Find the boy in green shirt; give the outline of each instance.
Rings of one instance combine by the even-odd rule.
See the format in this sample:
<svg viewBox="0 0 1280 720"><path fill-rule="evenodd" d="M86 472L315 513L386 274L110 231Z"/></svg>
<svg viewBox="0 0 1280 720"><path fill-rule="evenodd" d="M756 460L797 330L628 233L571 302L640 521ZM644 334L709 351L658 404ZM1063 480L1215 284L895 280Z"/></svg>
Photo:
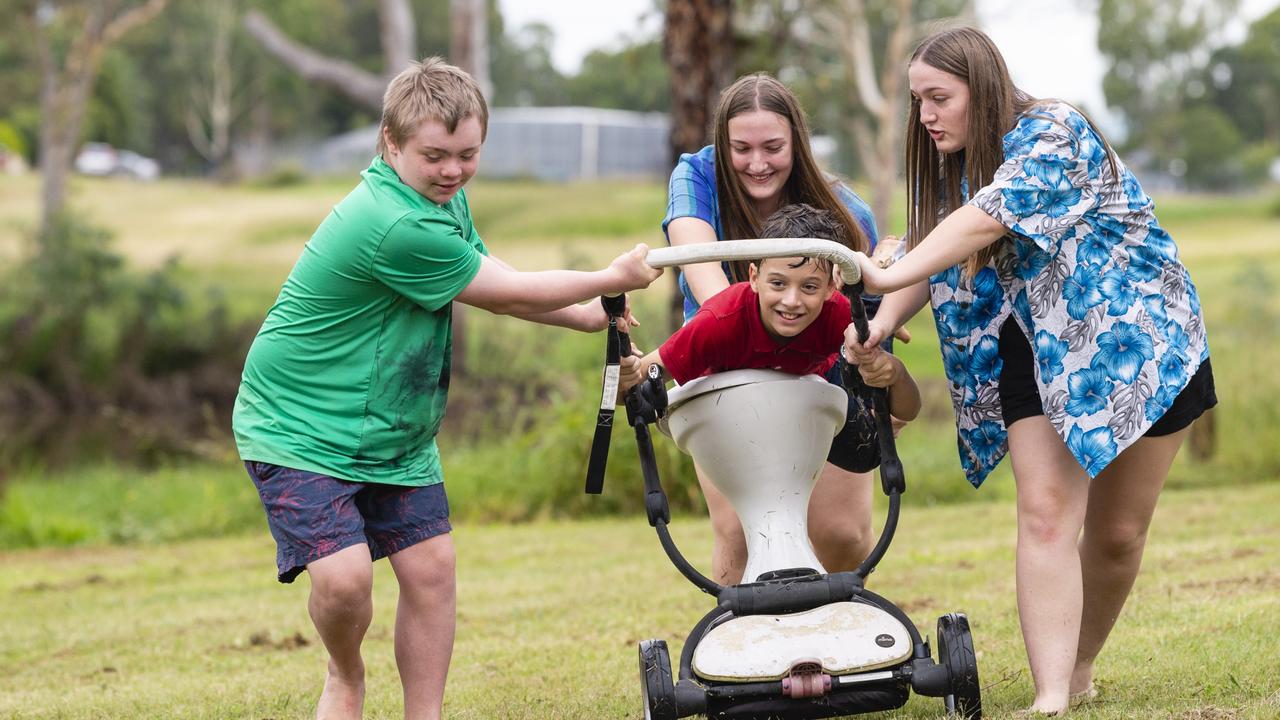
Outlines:
<svg viewBox="0 0 1280 720"><path fill-rule="evenodd" d="M394 636L407 718L439 718L455 628L455 558L435 436L445 411L450 369L452 300L537 322L587 331L603 330L608 321L599 303L573 304L593 297L646 287L661 273L645 264L643 244L596 272L553 271L522 273L489 255L473 225L463 186L475 174L489 111L472 77L436 57L411 67L392 80L385 94L378 155L362 174L362 181L325 219L303 250L249 351L232 420L237 446L262 499L277 546L279 580L290 583L305 568L313 582L307 607L331 658L317 717L358 718L361 714L365 674L359 647L371 619L372 561L387 556L401 588Z"/></svg>

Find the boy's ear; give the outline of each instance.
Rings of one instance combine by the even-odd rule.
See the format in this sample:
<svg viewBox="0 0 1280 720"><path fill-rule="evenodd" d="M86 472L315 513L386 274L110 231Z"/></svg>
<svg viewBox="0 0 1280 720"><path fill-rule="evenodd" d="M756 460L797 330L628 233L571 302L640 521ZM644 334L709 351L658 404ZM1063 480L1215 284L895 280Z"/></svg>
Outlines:
<svg viewBox="0 0 1280 720"><path fill-rule="evenodd" d="M753 262L748 264L748 280L754 290L755 288L759 274L759 269L756 263Z"/></svg>
<svg viewBox="0 0 1280 720"><path fill-rule="evenodd" d="M835 293L838 287L838 283L834 281L830 281L823 295L824 302L830 299Z"/></svg>
<svg viewBox="0 0 1280 720"><path fill-rule="evenodd" d="M824 302L832 297L836 291L842 287L843 283L841 269L839 265L833 263L831 272L828 279L828 286L824 296Z"/></svg>

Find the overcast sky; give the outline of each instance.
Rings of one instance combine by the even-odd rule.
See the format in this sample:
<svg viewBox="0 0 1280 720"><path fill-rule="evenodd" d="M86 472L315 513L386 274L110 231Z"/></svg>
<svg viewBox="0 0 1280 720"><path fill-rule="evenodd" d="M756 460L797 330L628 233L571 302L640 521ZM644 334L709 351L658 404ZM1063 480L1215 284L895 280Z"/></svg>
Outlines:
<svg viewBox="0 0 1280 720"><path fill-rule="evenodd" d="M1103 125L1112 124L1102 111L1101 79L1105 68L1096 48L1096 16L1087 0L1044 0L1033 2L1022 0L977 0L980 21L1005 56L1016 84L1034 96L1051 96L1085 104ZM576 73L584 55L592 49L622 47L628 38L653 37L660 31L661 17L652 10L653 0L499 0L507 27L516 28L533 21L543 21L555 31L554 63L563 73ZM1243 0L1242 18L1253 20L1280 5L1280 0ZM1047 29L1054 46L1072 53L1072 62L1063 62L1061 50L1051 55L1043 52Z"/></svg>

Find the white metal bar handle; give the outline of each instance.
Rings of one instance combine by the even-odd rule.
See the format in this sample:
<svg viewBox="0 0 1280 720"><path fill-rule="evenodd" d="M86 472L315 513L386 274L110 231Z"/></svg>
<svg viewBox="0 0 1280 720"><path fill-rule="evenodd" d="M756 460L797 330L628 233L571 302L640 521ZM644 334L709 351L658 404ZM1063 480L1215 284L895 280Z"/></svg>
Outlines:
<svg viewBox="0 0 1280 720"><path fill-rule="evenodd" d="M777 257L812 257L828 260L841 267L844 284L854 284L860 280L860 267L857 262L858 253L834 241L814 238L774 238L764 239L729 240L650 249L644 261L652 267L657 268L716 261L753 260Z"/></svg>

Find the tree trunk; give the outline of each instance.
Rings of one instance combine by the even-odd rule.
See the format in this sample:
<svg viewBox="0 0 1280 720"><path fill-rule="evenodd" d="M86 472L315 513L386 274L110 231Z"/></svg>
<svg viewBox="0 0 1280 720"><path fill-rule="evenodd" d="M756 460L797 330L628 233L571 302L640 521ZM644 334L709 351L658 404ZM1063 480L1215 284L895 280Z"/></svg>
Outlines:
<svg viewBox="0 0 1280 720"><path fill-rule="evenodd" d="M40 146L41 194L40 236L50 232L57 217L64 211L67 197L67 179L80 138L86 105L105 49L133 29L149 21L165 7L167 0L151 0L115 14L115 3L104 0L96 0L84 6L55 7L52 2L40 2L36 7L34 36L41 73L40 108L42 123L39 139ZM60 63L55 55L50 36L59 15L72 13L77 10L83 11L83 21Z"/></svg>
<svg viewBox="0 0 1280 720"><path fill-rule="evenodd" d="M733 81L732 0L668 0L663 35L663 53L668 66L671 88L671 119L669 141L670 164L674 166L682 153L696 152L709 142L711 118L721 90ZM667 322L671 329L679 327L683 319L683 297L678 285L673 281Z"/></svg>
<svg viewBox="0 0 1280 720"><path fill-rule="evenodd" d="M663 50L669 69L672 97L671 107L670 158L673 166L681 153L695 152L707 143L710 121L719 92L733 80L732 0L669 0L663 35Z"/></svg>
<svg viewBox="0 0 1280 720"><path fill-rule="evenodd" d="M483 0L450 0L451 22L450 61L472 75L486 98L492 98L492 85L489 67L488 24L487 3Z"/></svg>
<svg viewBox="0 0 1280 720"><path fill-rule="evenodd" d="M193 148L214 166L214 173L220 180L228 179L228 161L231 151L231 126L237 115L235 92L235 75L231 55L232 39L238 13L237 8L230 2L225 1L208 6L205 19L208 25L204 30L209 34L208 45L197 45L198 52L206 56L201 61L208 73L202 82L194 83L189 92L191 102L187 108L184 118L187 134Z"/></svg>
<svg viewBox="0 0 1280 720"><path fill-rule="evenodd" d="M898 180L900 163L899 142L904 109L904 69L910 49L909 45L916 30L912 17L912 0L895 0L895 17L879 73L871 51L871 30L863 0L845 0L836 9L824 14L823 22L829 30L844 62L846 73L855 96L866 111L868 118L857 116L849 118L849 127L863 168L871 183L871 208L878 225L885 225L890 216L893 194Z"/></svg>

